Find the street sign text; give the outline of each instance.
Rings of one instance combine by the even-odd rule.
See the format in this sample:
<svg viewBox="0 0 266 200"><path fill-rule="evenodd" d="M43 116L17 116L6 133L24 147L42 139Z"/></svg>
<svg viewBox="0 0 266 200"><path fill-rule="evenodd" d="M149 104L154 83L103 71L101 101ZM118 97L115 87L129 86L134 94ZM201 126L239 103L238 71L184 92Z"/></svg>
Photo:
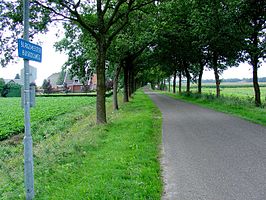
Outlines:
<svg viewBox="0 0 266 200"><path fill-rule="evenodd" d="M38 45L34 44L22 39L18 39L18 56L25 59L40 62L42 61L42 47Z"/></svg>

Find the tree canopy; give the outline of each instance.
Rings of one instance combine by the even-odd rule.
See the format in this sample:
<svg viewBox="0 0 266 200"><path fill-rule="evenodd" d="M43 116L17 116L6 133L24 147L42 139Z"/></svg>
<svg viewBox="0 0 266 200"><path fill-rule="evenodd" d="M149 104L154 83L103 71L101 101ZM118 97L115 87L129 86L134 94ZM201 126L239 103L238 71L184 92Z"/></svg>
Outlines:
<svg viewBox="0 0 266 200"><path fill-rule="evenodd" d="M96 0L94 4L83 0L67 1L49 0L51 1L33 0L31 4L31 26L30 33L31 39L35 34L48 32L48 25L52 22L62 23L65 30L65 37L55 45L58 51L63 51L68 55L68 59L64 66L70 70L72 74L77 76L81 79L87 80L92 72L97 74L97 123L106 123L105 95L107 79L115 79L114 84L120 84L124 89L125 102L137 87L151 81L152 85L161 85L167 77L170 81L173 76L175 86L177 75L179 78L179 92L182 76L187 79L187 88L186 92L190 92L190 81L198 82L198 92L201 93L201 79L205 68L212 69L214 73L217 97L220 95L220 76L228 67L237 66L240 62L247 61L253 66L253 80L256 105L261 105L258 81L258 69L265 58L265 23L266 3L262 0L174 0L164 0L160 1L150 0ZM1 37L0 42L1 63L3 67L13 59L16 48L16 39L22 35L22 5L20 0L4 1L0 6L1 17L0 30Z"/></svg>

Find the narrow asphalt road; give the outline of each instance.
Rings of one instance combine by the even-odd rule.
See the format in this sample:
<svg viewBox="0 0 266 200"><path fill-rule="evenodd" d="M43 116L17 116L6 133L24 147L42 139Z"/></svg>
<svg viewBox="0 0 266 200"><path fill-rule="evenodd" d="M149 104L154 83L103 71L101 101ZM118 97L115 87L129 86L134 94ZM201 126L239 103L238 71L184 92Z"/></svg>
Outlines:
<svg viewBox="0 0 266 200"><path fill-rule="evenodd" d="M163 115L163 145L162 160L163 176L165 184L163 199L172 200L266 200L266 127L254 124L234 117L170 98L166 96L150 92L146 92L160 109Z"/></svg>

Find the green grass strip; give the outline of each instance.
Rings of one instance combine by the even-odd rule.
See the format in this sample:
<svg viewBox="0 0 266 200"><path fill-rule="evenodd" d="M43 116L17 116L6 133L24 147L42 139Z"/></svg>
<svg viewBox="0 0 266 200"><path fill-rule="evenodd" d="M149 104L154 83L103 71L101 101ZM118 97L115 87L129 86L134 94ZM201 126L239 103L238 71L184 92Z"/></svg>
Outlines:
<svg viewBox="0 0 266 200"><path fill-rule="evenodd" d="M222 112L234 115L235 116L245 119L252 122L266 126L266 108L260 107L255 107L253 102L248 102L248 99L242 98L235 96L229 96L231 97L223 96L219 97L221 98L216 98L215 95L209 94L204 94L200 95L198 94L194 94L186 95L185 93L181 95L171 93L167 92L159 92L164 94L180 100L186 101L207 108L213 109Z"/></svg>
<svg viewBox="0 0 266 200"><path fill-rule="evenodd" d="M131 102L123 105L119 111L109 115L110 124L98 126L88 123L88 119L82 120L76 124L64 134L55 135L40 143L34 147L35 167L35 183L36 199L95 199L99 200L104 199L134 199L138 200L143 199L160 199L162 191L162 182L160 172L159 156L161 140L161 115L159 111L152 102L142 91L138 91ZM15 183L12 183L12 188L2 196L2 199L23 199L23 188Z"/></svg>

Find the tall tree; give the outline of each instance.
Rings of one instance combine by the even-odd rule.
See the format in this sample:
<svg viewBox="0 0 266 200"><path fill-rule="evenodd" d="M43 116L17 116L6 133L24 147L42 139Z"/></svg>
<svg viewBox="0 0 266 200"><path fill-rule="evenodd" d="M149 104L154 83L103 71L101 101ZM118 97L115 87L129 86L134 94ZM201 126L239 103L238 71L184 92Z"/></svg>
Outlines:
<svg viewBox="0 0 266 200"><path fill-rule="evenodd" d="M5 84L5 82L3 78L0 78L0 94L1 94L4 88Z"/></svg>
<svg viewBox="0 0 266 200"><path fill-rule="evenodd" d="M192 27L190 21L190 16L192 11L191 6L191 1L180 0L178 1L168 1L164 2L160 5L162 9L163 13L160 13L159 20L162 25L160 29L160 33L158 39L158 44L157 48L159 48L161 53L160 58L161 62L168 64L171 69L171 74L175 74L174 77L176 77L177 71L180 75L182 74L187 77L187 92L190 92L191 70L192 70L191 65L195 56L196 52L196 48L194 44L196 39L193 34Z"/></svg>
<svg viewBox="0 0 266 200"><path fill-rule="evenodd" d="M120 33L115 39L108 52L108 60L116 64L116 72L120 72L123 68L124 96L124 100L125 102L129 101L129 98L135 90L135 78L138 71L136 63L137 60L152 41L156 31L154 16L154 13L156 13L156 6L152 5L144 8L131 14L131 18L129 19L129 23Z"/></svg>
<svg viewBox="0 0 266 200"><path fill-rule="evenodd" d="M86 1L81 0L75 1L64 1L52 0L48 1L38 0L32 0L32 7L35 7L40 10L45 10L49 14L49 18L45 18L47 23L53 20L67 20L73 26L78 26L84 33L92 36L96 43L96 47L97 57L96 62L97 84L97 100L96 105L97 123L106 123L105 90L105 67L107 50L116 36L128 23L129 14L149 4L153 3L153 0L144 0L140 1L134 0L121 0L117 1L107 0L97 0L95 4L91 4ZM38 10L35 12L38 18ZM21 4L17 4L21 7ZM19 12L21 16L21 12Z"/></svg>
<svg viewBox="0 0 266 200"><path fill-rule="evenodd" d="M209 0L203 1L197 0L193 2L193 6L192 23L194 27L195 32L200 35L201 46L207 51L208 55L208 66L214 70L214 74L216 83L216 96L219 97L220 95L220 74L229 66L237 65L237 63L241 46L241 37L242 35L237 28L237 22L234 17L235 13L237 9L236 5L236 1L223 0Z"/></svg>
<svg viewBox="0 0 266 200"><path fill-rule="evenodd" d="M255 97L255 102L256 106L261 106L261 98L260 89L258 81L258 69L260 66L262 61L266 59L266 36L265 32L266 26L266 2L263 0L245 0L240 2L239 7L240 12L238 13L240 28L246 37L244 41L246 45L243 47L245 60L246 60L252 65L253 69L253 82Z"/></svg>

